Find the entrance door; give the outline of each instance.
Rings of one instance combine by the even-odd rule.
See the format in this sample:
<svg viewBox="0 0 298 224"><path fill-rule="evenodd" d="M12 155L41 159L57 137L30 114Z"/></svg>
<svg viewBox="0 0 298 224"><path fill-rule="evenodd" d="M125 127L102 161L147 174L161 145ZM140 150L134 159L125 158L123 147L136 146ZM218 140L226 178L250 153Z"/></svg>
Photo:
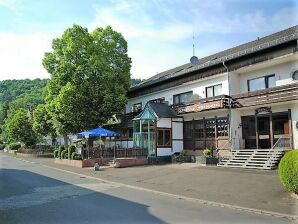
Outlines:
<svg viewBox="0 0 298 224"><path fill-rule="evenodd" d="M270 135L270 120L269 116L259 116L258 115L257 120L258 142L258 148L262 148L267 149L271 148Z"/></svg>

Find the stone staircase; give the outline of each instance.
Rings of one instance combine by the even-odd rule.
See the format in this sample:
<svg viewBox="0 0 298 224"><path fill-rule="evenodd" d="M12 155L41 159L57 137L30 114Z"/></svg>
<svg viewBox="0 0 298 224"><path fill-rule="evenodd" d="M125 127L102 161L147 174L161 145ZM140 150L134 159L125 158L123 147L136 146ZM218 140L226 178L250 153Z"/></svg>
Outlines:
<svg viewBox="0 0 298 224"><path fill-rule="evenodd" d="M273 148L271 149L246 149L232 150L231 152L231 156L227 158L223 158L219 163L218 166L223 167L245 168L252 169L258 169L269 170L276 169L281 158L284 154L287 149L285 148Z"/></svg>

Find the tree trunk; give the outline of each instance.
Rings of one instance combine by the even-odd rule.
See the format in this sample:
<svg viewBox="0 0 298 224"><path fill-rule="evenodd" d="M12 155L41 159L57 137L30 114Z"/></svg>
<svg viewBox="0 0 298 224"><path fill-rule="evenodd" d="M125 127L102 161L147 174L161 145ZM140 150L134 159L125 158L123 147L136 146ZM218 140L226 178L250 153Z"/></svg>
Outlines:
<svg viewBox="0 0 298 224"><path fill-rule="evenodd" d="M68 149L68 135L67 134L63 134L64 144L64 148L67 149Z"/></svg>

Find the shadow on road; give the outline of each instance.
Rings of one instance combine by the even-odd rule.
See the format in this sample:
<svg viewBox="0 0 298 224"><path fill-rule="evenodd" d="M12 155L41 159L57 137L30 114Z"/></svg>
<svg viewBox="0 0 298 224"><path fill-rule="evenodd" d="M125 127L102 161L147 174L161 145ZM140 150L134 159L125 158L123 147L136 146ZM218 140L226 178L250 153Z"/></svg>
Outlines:
<svg viewBox="0 0 298 224"><path fill-rule="evenodd" d="M0 169L0 221L5 224L14 223L73 223L132 223L166 223L151 214L147 205L137 203L103 193L103 192L116 187L111 185L102 183L91 183L87 186L91 186L97 191L79 186L83 184L74 185L24 170L10 169Z"/></svg>

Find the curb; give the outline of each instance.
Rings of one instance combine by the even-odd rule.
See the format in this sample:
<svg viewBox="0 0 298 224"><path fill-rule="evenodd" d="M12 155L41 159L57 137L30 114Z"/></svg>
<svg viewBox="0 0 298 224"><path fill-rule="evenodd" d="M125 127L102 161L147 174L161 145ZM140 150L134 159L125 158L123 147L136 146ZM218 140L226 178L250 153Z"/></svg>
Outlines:
<svg viewBox="0 0 298 224"><path fill-rule="evenodd" d="M240 211L244 211L253 213L258 214L270 216L278 218L285 218L291 220L298 220L298 215L293 215L282 213L265 210L251 208L228 204L211 201L183 196L164 192L150 189L142 187L135 186L127 184L123 184L123 183L106 180L98 177L94 177L89 175L76 173L68 170L64 170L64 169L38 163L29 161L22 159L23 161L28 162L34 163L48 168L61 171L79 176L84 176L84 177L93 179L97 180L114 185L125 187L132 189L149 192L152 193L177 199L180 199L192 202L218 207L227 208Z"/></svg>

